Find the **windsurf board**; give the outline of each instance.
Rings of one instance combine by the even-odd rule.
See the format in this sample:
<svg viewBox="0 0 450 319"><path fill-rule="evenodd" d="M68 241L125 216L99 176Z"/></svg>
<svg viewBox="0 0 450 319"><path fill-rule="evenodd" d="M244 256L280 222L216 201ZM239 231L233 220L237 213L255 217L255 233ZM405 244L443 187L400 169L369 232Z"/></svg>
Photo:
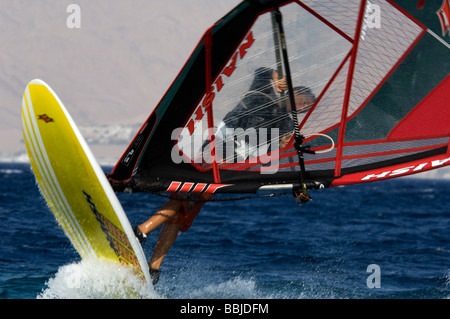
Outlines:
<svg viewBox="0 0 450 319"><path fill-rule="evenodd" d="M44 81L36 79L30 82L25 89L22 105L22 125L25 142L31 165L33 171L42 194L61 227L82 258L95 256L133 267L147 282L151 282L148 266L143 250L133 231L129 221L117 197L109 183L104 173L64 105L52 89Z"/></svg>

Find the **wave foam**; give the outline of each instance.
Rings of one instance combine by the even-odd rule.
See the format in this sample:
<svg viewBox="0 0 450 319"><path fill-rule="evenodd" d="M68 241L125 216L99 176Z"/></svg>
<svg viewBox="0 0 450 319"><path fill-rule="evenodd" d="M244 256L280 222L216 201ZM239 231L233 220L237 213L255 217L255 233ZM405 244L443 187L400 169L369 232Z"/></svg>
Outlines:
<svg viewBox="0 0 450 319"><path fill-rule="evenodd" d="M145 282L129 267L123 266L116 263L95 258L89 258L79 262L60 267L54 278L50 278L46 284L47 286L37 297L37 299L157 299L161 298L154 290L152 285Z"/></svg>

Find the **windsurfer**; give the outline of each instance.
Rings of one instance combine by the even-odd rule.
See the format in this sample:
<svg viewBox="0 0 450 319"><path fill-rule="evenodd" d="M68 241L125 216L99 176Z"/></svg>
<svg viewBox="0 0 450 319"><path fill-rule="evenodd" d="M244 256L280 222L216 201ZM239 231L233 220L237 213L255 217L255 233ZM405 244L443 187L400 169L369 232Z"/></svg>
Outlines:
<svg viewBox="0 0 450 319"><path fill-rule="evenodd" d="M154 248L153 253L149 261L149 269L153 284L156 284L159 280L161 263L176 240L179 232L186 232L191 226L195 218L199 213L206 199L212 198L212 194L201 194L197 195L187 194L177 194L175 198L172 198L165 204L151 217L145 222L133 229L139 241L143 244L149 234L164 224Z"/></svg>
<svg viewBox="0 0 450 319"><path fill-rule="evenodd" d="M292 134L292 120L289 116L291 109L289 100L285 102L286 108L274 92L281 93L287 90L286 78L279 79L278 72L268 68L258 68L255 72L255 77L249 90L239 105L226 115L223 120L225 127L240 127L244 129L267 127L267 125L278 127L283 134L280 140L280 148L286 146ZM191 226L206 200L214 196L209 194L201 194L193 198L191 194L177 194L145 222L134 228L135 233L140 242L143 244L149 234L164 224L157 241L152 255L149 261L149 268L153 283L158 283L161 263L176 240L179 232L186 232ZM310 89L306 87L294 87L296 110L300 113L308 111L316 99ZM262 107L262 113L250 112L258 107ZM241 115L247 112L247 116Z"/></svg>
<svg viewBox="0 0 450 319"><path fill-rule="evenodd" d="M286 78L279 79L278 72L266 67L260 67L255 70L255 75L249 89L240 100L239 104L223 118L223 123L226 127L247 129L254 128L272 127L277 126L280 122L273 123L273 119L277 119L283 116L285 112L280 102L280 98L277 94L287 90Z"/></svg>
<svg viewBox="0 0 450 319"><path fill-rule="evenodd" d="M224 117L222 122L218 125L219 138L224 140L229 138L226 133L226 128L240 128L244 130L251 128L257 129L264 128L278 128L279 140L279 149L286 146L293 133L293 128L291 104L284 93L288 88L285 76L280 79L277 71L266 67L261 67L255 70L255 77L247 92L236 107ZM315 100L315 97L310 88L303 86L298 86L293 88L296 108L298 114L307 112L312 106ZM269 136L267 140L272 142L274 137ZM282 96L277 95L282 93Z"/></svg>

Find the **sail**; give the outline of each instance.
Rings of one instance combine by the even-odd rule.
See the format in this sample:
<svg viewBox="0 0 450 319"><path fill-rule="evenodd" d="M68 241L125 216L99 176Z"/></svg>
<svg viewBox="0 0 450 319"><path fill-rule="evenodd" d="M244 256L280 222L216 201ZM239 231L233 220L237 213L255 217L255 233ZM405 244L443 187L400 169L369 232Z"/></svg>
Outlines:
<svg viewBox="0 0 450 319"><path fill-rule="evenodd" d="M450 165L449 139L450 135L450 59L449 32L442 33L439 21L446 21L446 11L428 1L421 5L407 0L293 1L248 0L243 2L206 31L183 68L167 92L145 122L108 177L116 190L220 193L254 192L264 189L289 189L301 182L309 187L327 187L359 183L402 176Z"/></svg>

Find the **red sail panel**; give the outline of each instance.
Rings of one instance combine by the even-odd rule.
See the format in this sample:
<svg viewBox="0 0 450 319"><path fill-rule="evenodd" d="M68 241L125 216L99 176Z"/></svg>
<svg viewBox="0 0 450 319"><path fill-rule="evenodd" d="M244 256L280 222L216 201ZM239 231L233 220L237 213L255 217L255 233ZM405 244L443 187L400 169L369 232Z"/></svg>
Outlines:
<svg viewBox="0 0 450 319"><path fill-rule="evenodd" d="M389 140L414 139L418 139L434 137L450 136L450 79L450 74L428 95L392 130L388 137Z"/></svg>

